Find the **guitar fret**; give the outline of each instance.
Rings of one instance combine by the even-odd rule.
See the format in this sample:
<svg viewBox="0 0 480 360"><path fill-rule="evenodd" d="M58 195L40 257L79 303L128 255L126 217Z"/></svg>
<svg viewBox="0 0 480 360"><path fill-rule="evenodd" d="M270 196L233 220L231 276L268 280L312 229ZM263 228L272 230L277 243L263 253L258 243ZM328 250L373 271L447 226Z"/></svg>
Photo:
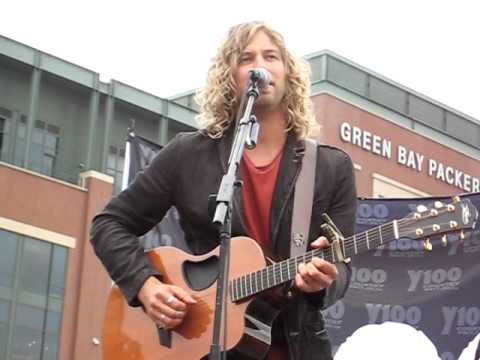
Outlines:
<svg viewBox="0 0 480 360"><path fill-rule="evenodd" d="M278 267L276 262L272 267L273 281L275 287L278 283L278 277L277 279L278 274L277 267Z"/></svg>
<svg viewBox="0 0 480 360"><path fill-rule="evenodd" d="M356 254L358 254L357 244L355 235L353 238L354 248L355 255Z"/></svg>
<svg viewBox="0 0 480 360"><path fill-rule="evenodd" d="M280 283L283 283L283 279L282 272L283 274L282 266L282 262L279 263L280 273Z"/></svg>
<svg viewBox="0 0 480 360"><path fill-rule="evenodd" d="M267 284L267 288L270 288L270 282L269 271L269 267L268 267L264 270L266 270L266 276Z"/></svg>
<svg viewBox="0 0 480 360"><path fill-rule="evenodd" d="M277 285L278 283L277 276L276 278L277 272L277 263L275 263L272 268L273 277L273 281L274 285Z"/></svg>
<svg viewBox="0 0 480 360"><path fill-rule="evenodd" d="M236 285L237 299L241 297L241 287L240 280L238 277L236 280Z"/></svg>
<svg viewBox="0 0 480 360"><path fill-rule="evenodd" d="M237 278L233 280L233 284L235 296L235 297L238 301L239 296L238 289L238 278Z"/></svg>
<svg viewBox="0 0 480 360"><path fill-rule="evenodd" d="M245 289L247 289L246 284L246 280L245 276L242 276L242 297L245 297L246 295L247 290Z"/></svg>
<svg viewBox="0 0 480 360"><path fill-rule="evenodd" d="M259 292L262 291L263 291L263 287L262 274L262 270L259 270L257 275L257 285Z"/></svg>
<svg viewBox="0 0 480 360"><path fill-rule="evenodd" d="M380 239L380 244L383 244L382 229L383 226L381 226L379 227Z"/></svg>
<svg viewBox="0 0 480 360"><path fill-rule="evenodd" d="M254 293L253 290L251 278L252 273L248 274L249 278L249 281L248 282L250 287L250 291L249 295L252 295Z"/></svg>
<svg viewBox="0 0 480 360"><path fill-rule="evenodd" d="M262 290L265 290L266 288L264 281L265 274L265 270L264 268L261 272L261 276Z"/></svg>

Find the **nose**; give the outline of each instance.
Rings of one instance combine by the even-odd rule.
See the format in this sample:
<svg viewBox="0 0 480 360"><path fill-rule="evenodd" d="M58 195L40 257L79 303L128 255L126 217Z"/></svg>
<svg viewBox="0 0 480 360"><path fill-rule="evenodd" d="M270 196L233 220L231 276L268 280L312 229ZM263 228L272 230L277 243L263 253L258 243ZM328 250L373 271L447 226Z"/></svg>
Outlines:
<svg viewBox="0 0 480 360"><path fill-rule="evenodd" d="M260 68L258 67L265 68L266 68L266 62L263 56L261 55L257 55L255 58L254 65L253 63L254 68Z"/></svg>

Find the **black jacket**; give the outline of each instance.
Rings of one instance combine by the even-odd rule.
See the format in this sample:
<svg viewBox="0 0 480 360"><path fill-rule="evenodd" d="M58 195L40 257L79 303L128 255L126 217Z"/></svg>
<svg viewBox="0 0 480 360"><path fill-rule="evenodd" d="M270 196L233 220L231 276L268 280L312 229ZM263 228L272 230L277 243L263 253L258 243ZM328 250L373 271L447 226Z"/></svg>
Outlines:
<svg viewBox="0 0 480 360"><path fill-rule="evenodd" d="M193 253L200 254L207 252L218 246L218 234L208 210L208 195L217 193L222 176L226 172L233 131L229 131L220 139L211 139L202 132L198 132L179 134L159 153L148 168L137 176L130 186L111 200L103 211L94 218L91 231L91 241L97 254L112 278L124 293L130 305L136 306L140 305L137 295L145 280L152 275L161 276L149 263L137 238L158 223L173 204L178 210L186 239ZM333 147L318 145L317 150L317 166L311 228L309 240L313 241L321 235L322 213L327 212L346 237L353 234L356 206L356 194L352 162L346 153ZM312 294L299 293L293 300L283 316L292 358L306 360L315 354L315 359L331 359L330 347L320 310L330 305L345 294L350 278L350 267L342 263L336 265L340 276L327 290ZM290 249L290 231L295 181L299 173L304 151L304 142L296 140L292 134L288 135L272 200L270 238L273 252L281 257L288 257ZM232 226L232 236L247 235L243 221L241 197L239 191L234 195Z"/></svg>

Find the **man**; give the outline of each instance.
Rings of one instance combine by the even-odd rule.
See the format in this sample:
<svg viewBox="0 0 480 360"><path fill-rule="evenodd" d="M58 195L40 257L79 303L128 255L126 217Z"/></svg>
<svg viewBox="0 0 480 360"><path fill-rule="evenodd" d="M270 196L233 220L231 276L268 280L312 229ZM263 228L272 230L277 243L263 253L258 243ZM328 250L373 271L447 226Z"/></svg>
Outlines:
<svg viewBox="0 0 480 360"><path fill-rule="evenodd" d="M295 181L299 173L305 147L304 139L314 130L316 125L309 98L308 68L301 60L294 58L286 48L282 36L261 22L250 22L233 27L220 47L209 71L205 88L199 93L200 113L203 129L194 133L180 134L163 149L148 168L123 192L111 200L103 212L95 217L92 229L92 243L97 254L132 306L143 306L147 314L160 326L170 329L179 325L195 300L186 289L162 283L160 274L149 263L136 237L144 233L157 223L171 206L177 206L188 245L195 254L205 253L218 245L218 231L214 226L208 210L208 196L217 192L222 176L225 172L234 132L236 114L245 88L248 82L248 71L254 68L265 68L271 75L271 83L263 89L255 105L254 112L260 124L260 131L257 145L253 150L245 150L239 173L245 185L235 195L233 203L232 236L247 235L283 258L289 257L291 224ZM315 257L309 264L300 264L295 281L295 294L278 323L280 333L291 359L332 359L331 350L320 310L330 305L344 295L350 278L350 267L343 263L335 265ZM325 247L328 241L321 235L322 213L327 212L346 237L353 233L356 205L356 196L352 163L348 156L340 150L325 146L318 146L315 189L309 238L312 247ZM229 359L245 358L231 353Z"/></svg>

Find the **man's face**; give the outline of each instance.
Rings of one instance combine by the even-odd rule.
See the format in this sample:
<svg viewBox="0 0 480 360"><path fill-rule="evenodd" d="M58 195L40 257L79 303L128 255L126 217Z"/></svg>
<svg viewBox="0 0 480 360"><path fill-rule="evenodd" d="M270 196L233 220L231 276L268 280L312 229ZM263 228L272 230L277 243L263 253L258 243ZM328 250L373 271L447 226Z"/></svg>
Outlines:
<svg viewBox="0 0 480 360"><path fill-rule="evenodd" d="M260 30L252 39L240 55L236 71L234 75L237 87L237 98L240 99L248 83L249 78L248 71L254 68L263 68L269 71L272 77L271 84L264 88L256 102L256 108L263 108L268 110L272 110L276 109L280 106L286 90L286 69L279 49L272 41L269 36Z"/></svg>

